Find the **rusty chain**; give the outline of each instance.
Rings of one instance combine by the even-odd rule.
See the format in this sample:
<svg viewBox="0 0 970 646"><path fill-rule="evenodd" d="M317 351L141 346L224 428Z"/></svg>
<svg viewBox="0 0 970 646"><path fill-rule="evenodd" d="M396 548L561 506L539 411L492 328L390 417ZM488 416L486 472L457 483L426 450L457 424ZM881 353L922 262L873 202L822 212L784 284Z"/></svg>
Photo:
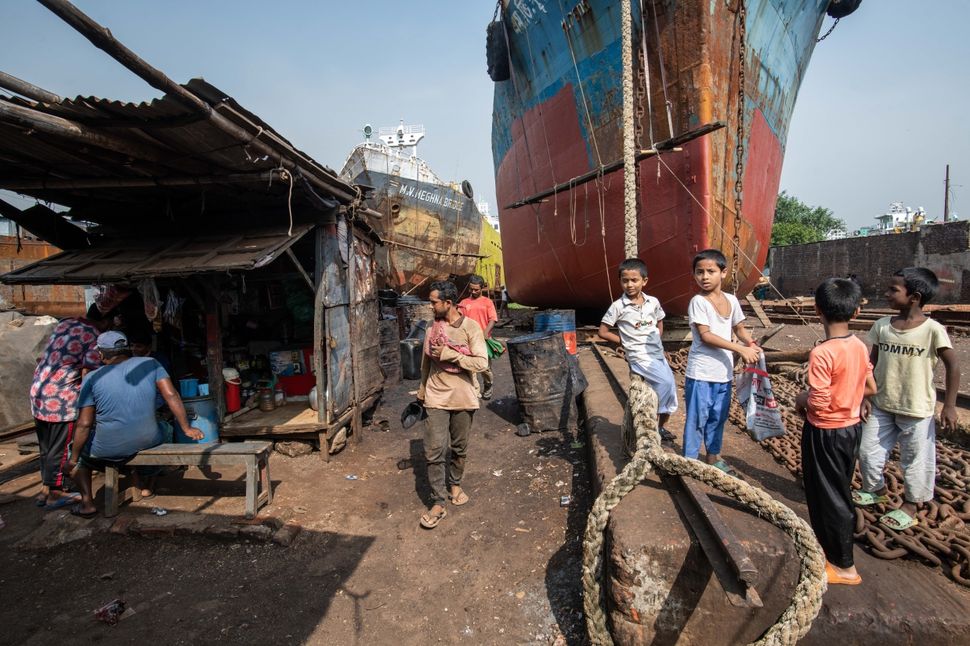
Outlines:
<svg viewBox="0 0 970 646"><path fill-rule="evenodd" d="M887 461L885 478L888 490L889 503L856 508L855 540L869 548L870 553L879 558L894 559L910 556L928 565L940 568L943 573L959 584L970 587L970 451L937 439L937 474L934 498L917 513L919 525L901 532L884 529L877 520L884 514L903 503L903 473L899 460L898 448L894 450ZM786 432L783 436L764 440L760 445L797 477L801 478L801 430L804 420L794 412L795 397L807 384L807 368L804 364L771 376L773 392L782 409ZM686 368L687 348L669 354L669 364L674 371L683 374ZM733 401L729 420L741 430L746 426L745 413L737 401ZM853 488L861 488L861 475L857 468L853 478Z"/></svg>
<svg viewBox="0 0 970 646"><path fill-rule="evenodd" d="M745 132L744 121L745 96L746 22L746 5L745 0L740 0L738 7L738 30L739 36L738 59L738 83L736 139L735 196L734 205L735 209L734 228L732 242L733 248L731 268L731 282L733 291L737 293L739 288L738 277L741 251L740 230L743 222L742 215L743 198L742 200L744 161L744 136Z"/></svg>

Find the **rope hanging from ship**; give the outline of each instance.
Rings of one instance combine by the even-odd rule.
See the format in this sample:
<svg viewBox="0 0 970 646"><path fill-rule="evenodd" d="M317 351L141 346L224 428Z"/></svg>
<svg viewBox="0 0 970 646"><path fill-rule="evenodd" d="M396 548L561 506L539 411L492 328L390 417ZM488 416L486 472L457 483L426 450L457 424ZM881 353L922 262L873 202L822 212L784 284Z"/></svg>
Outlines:
<svg viewBox="0 0 970 646"><path fill-rule="evenodd" d="M583 568L584 606L590 639L593 644L613 645L604 610L605 601L600 583L603 573L604 534L611 510L651 471L657 469L667 474L687 476L703 482L742 503L781 529L793 539L800 564L799 578L791 602L776 622L755 644L794 644L807 633L820 609L826 584L824 556L811 528L789 508L762 491L707 464L664 451L661 447L657 419L657 396L639 375L632 373L623 430L625 443L635 445L636 450L630 462L603 490L594 503L589 515L584 540ZM635 125L632 104L633 89L632 12L630 0L621 0L621 28L623 32L624 152L625 163L632 162L632 142ZM743 133L744 37L745 3L739 0L740 27L738 131L739 135L738 172L735 188L735 252L733 275L736 290L737 256L741 254L738 234L741 203L740 187L743 153L740 142ZM636 173L626 164L624 173L625 193L625 239L627 256L637 256L635 225L637 213L635 199L630 199L637 186ZM631 226L634 232L631 245Z"/></svg>

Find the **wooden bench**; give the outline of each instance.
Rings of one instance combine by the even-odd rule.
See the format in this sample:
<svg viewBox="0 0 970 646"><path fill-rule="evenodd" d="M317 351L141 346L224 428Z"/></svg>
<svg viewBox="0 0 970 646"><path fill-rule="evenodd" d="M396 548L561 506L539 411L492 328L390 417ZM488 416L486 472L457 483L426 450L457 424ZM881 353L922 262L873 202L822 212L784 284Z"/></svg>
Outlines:
<svg viewBox="0 0 970 646"><path fill-rule="evenodd" d="M246 465L246 505L245 516L250 519L255 517L258 507L272 502L272 485L269 469L269 457L273 442L263 441L252 442L195 444L184 443L164 444L141 451L128 462L126 466L219 466ZM131 495L128 489L119 496L119 475L117 467L105 467L105 517L112 517L118 515L119 498L140 500L140 494Z"/></svg>

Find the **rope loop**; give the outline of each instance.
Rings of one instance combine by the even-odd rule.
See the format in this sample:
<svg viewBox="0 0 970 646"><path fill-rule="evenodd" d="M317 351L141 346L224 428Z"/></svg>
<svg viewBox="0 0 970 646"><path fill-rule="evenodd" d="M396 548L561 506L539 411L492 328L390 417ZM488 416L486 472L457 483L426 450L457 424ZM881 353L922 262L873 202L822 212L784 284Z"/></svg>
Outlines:
<svg viewBox="0 0 970 646"><path fill-rule="evenodd" d="M788 507L777 501L765 492L708 464L664 451L661 447L657 418L657 396L640 375L631 374L631 383L623 425L624 445L633 437L636 450L632 459L614 479L606 485L593 504L585 530L582 576L587 627L591 643L599 645L613 645L608 628L601 582L603 575L604 532L611 510L649 473L655 469L667 474L691 477L712 487L745 505L789 535L793 539L800 566L799 577L791 602L778 619L754 644L758 646L792 646L808 632L821 607L822 597L827 587L824 556L811 528Z"/></svg>

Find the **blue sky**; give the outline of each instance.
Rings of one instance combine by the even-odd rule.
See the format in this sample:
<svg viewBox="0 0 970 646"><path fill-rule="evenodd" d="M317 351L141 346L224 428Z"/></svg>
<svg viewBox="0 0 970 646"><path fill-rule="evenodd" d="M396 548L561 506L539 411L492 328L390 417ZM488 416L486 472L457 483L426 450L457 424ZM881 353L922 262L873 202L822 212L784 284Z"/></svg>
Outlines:
<svg viewBox="0 0 970 646"><path fill-rule="evenodd" d="M492 84L485 71L484 30L495 8L492 0L315 2L78 0L76 4L142 57L180 83L198 75L228 93L316 159L338 170L352 147L361 140L362 125L396 125L400 119L425 125L428 134L418 151L442 178L472 181L478 197L495 205L490 139ZM953 209L970 218L970 122L962 114L970 103L968 76L970 1L949 0L915 3L898 0L865 0L857 13L843 20L829 38L818 46L798 98L788 142L781 188L810 204L829 207L852 228L871 223L894 200L927 208L931 217L942 213L944 165L951 163ZM124 100L148 100L159 93L91 45L37 2L8 0L0 6L4 45L0 51L0 69L64 96L91 95Z"/></svg>

